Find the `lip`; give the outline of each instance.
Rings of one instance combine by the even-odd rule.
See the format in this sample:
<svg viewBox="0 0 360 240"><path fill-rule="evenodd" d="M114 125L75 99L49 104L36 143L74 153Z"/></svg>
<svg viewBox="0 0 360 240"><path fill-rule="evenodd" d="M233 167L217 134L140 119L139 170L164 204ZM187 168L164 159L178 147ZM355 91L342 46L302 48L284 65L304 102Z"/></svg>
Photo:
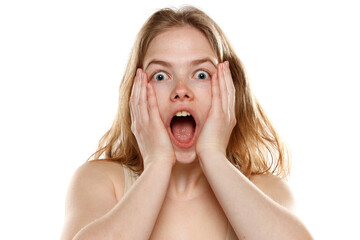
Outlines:
<svg viewBox="0 0 360 240"><path fill-rule="evenodd" d="M175 110L174 111L171 116L168 120L167 125L168 126L167 129L170 136L170 137L177 147L184 149L186 149L191 147L194 145L196 138L197 140L198 128L199 128L198 125L199 122L196 115L195 115L193 110L191 108L187 107L180 107ZM177 112L179 112L180 111L185 111L189 112L194 119L196 125L194 135L190 142L186 143L182 143L180 142L176 139L175 138L173 134L170 126L172 118L174 117Z"/></svg>

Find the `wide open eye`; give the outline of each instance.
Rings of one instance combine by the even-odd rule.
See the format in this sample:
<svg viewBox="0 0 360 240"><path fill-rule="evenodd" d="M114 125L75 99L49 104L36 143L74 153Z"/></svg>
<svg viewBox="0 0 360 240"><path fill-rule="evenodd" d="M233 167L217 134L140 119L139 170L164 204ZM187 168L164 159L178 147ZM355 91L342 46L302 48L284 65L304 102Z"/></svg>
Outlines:
<svg viewBox="0 0 360 240"><path fill-rule="evenodd" d="M195 75L196 78L204 80L208 79L210 75L206 72L206 71L200 70L196 72Z"/></svg>
<svg viewBox="0 0 360 240"><path fill-rule="evenodd" d="M164 80L168 78L167 74L163 72L159 72L153 75L153 79L156 81L160 81Z"/></svg>

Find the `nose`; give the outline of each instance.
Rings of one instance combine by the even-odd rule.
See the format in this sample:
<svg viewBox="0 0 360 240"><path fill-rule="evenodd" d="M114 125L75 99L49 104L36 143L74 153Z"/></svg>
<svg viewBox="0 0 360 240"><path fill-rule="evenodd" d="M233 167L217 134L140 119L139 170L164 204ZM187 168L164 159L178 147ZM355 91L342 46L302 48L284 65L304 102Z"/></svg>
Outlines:
<svg viewBox="0 0 360 240"><path fill-rule="evenodd" d="M182 101L189 100L193 99L193 94L190 88L189 89L189 85L186 81L182 80L177 80L179 81L175 81L175 86L171 94L171 100L174 101Z"/></svg>

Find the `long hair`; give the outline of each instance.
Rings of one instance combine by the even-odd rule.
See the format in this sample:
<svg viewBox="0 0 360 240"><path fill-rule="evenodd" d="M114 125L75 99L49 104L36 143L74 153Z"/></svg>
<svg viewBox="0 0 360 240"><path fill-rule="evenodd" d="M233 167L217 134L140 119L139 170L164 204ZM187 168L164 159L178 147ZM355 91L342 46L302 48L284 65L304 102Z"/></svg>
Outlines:
<svg viewBox="0 0 360 240"><path fill-rule="evenodd" d="M220 63L228 60L236 93L235 111L237 123L232 132L226 151L227 159L247 177L256 174L274 174L283 178L288 176L290 167L288 154L285 146L280 139L278 135L265 113L252 93L242 64L225 35L215 22L201 10L190 6L186 6L177 10L168 8L158 10L147 20L139 32L130 54L128 63L120 85L118 111L112 126L100 140L97 151L89 158L110 160L119 162L140 175L144 169L143 160L136 140L131 130L131 121L129 103L133 82L137 68L142 68L144 57L151 41L159 34L174 27L191 26L202 32L208 39Z"/></svg>

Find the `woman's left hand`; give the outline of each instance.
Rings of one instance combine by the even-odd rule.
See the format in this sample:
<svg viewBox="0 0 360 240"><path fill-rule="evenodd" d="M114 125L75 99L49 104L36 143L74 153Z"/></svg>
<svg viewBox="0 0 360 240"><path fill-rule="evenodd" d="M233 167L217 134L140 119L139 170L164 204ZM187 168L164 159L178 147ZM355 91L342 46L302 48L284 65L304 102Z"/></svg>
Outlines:
<svg viewBox="0 0 360 240"><path fill-rule="evenodd" d="M233 129L236 124L235 109L235 91L228 61L218 64L217 74L214 74L211 81L212 101L211 108L208 114L207 119L202 129L196 144L196 152L201 162L207 156L220 153L226 156L226 149Z"/></svg>

